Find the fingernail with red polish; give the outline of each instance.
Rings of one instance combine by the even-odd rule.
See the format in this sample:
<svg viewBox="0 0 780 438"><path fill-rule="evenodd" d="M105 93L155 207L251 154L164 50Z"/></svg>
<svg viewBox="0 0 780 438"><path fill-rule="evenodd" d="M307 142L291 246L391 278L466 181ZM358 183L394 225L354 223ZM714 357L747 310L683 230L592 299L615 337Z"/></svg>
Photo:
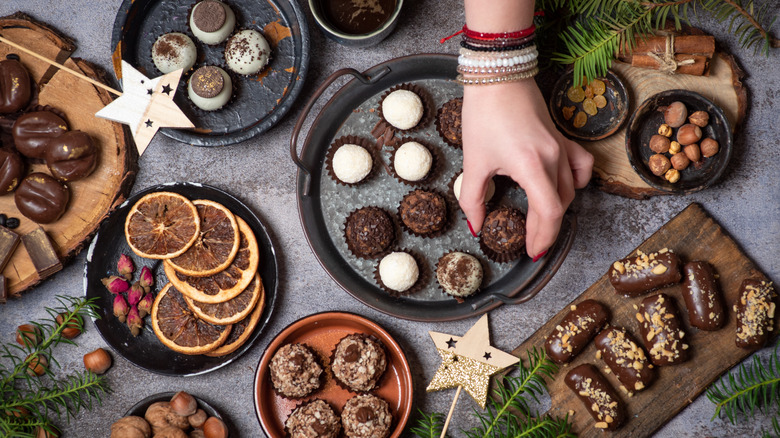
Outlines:
<svg viewBox="0 0 780 438"><path fill-rule="evenodd" d="M470 222L470 221L467 220L467 223L469 230L473 237L478 237L473 228Z"/></svg>
<svg viewBox="0 0 780 438"><path fill-rule="evenodd" d="M546 254L547 254L547 250L546 250L542 252L541 253L534 257L532 261L535 263L536 262L542 257Z"/></svg>

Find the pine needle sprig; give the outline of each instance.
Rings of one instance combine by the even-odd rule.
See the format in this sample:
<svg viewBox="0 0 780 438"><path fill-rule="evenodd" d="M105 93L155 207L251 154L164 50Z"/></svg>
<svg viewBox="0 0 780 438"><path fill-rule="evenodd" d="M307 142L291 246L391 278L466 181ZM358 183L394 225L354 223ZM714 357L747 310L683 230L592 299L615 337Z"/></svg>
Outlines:
<svg viewBox="0 0 780 438"><path fill-rule="evenodd" d="M745 50L754 47L754 53L761 52L768 56L770 47L780 48L780 40L776 38L769 32L775 23L778 17L766 18L768 8L772 2L768 0L757 6L754 0L701 0L704 8L712 13L715 18L721 23L728 22L728 30L737 36L738 41Z"/></svg>
<svg viewBox="0 0 780 438"><path fill-rule="evenodd" d="M443 413L437 413L427 414L420 410L417 411L420 417L417 421L417 425L411 428L410 432L418 438L440 438L444 423L445 417Z"/></svg>

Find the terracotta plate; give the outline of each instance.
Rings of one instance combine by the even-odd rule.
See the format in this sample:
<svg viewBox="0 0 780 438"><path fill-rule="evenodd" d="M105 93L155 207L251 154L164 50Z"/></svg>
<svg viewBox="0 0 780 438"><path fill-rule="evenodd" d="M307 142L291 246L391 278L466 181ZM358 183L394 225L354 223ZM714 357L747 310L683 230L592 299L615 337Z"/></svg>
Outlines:
<svg viewBox="0 0 780 438"><path fill-rule="evenodd" d="M125 412L124 416L138 416L143 418L148 407L157 402L168 401L175 395L175 392L164 392L151 395L138 402ZM208 403L202 398L194 394L193 395L197 401L199 409L203 409L210 417L216 417L222 420L228 428L231 436L239 436L238 432L228 419L223 415L224 409L221 410L216 408Z"/></svg>
<svg viewBox="0 0 780 438"><path fill-rule="evenodd" d="M332 351L342 337L355 333L363 333L376 336L384 344L388 357L388 367L380 382L380 387L371 393L388 401L393 417L392 438L400 437L411 413L413 394L412 374L402 349L389 333L377 324L361 316L340 312L327 312L308 316L295 322L279 333L266 349L258 365L254 384L255 388L254 396L256 413L263 429L268 436L276 437L285 436L284 423L292 411L303 402L317 398L327 401L340 413L346 401L356 395L338 386L330 373L329 358ZM270 361L276 350L285 344L303 342L318 352L324 359L328 375L324 386L307 398L300 400L289 400L277 395L273 389L268 371Z"/></svg>

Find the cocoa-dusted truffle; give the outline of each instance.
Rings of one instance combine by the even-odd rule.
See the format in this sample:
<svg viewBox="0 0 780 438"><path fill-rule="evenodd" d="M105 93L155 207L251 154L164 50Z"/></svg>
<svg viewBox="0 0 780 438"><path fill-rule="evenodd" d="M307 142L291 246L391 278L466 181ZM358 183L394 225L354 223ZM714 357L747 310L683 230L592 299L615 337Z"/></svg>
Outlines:
<svg viewBox="0 0 780 438"><path fill-rule="evenodd" d="M46 151L46 163L53 176L63 181L75 181L89 176L94 170L97 164L98 149L89 135L81 131L70 131L55 138L50 141Z"/></svg>
<svg viewBox="0 0 780 438"><path fill-rule="evenodd" d="M30 100L31 96L31 80L29 74L24 66L19 61L12 59L0 61L0 114L5 113L13 113L21 110L26 107Z"/></svg>
<svg viewBox="0 0 780 438"><path fill-rule="evenodd" d="M339 418L334 412L328 403L319 399L317 399L298 407L294 410L285 422L285 426L288 436L292 438L338 438L341 427Z"/></svg>
<svg viewBox="0 0 780 438"><path fill-rule="evenodd" d="M0 149L0 196L11 192L15 190L24 175L25 165L21 157L14 151L10 149Z"/></svg>
<svg viewBox="0 0 780 438"><path fill-rule="evenodd" d="M485 246L496 253L502 255L519 255L525 244L525 217L521 211L517 209L506 207L501 207L488 214L482 226L481 235L482 241Z"/></svg>
<svg viewBox="0 0 780 438"><path fill-rule="evenodd" d="M383 399L371 394L362 394L354 397L347 401L342 412L342 421L345 435L350 438L385 438L391 433L392 417L388 403Z"/></svg>
<svg viewBox="0 0 780 438"><path fill-rule="evenodd" d="M476 292L482 283L483 275L483 269L481 263L472 255L457 251L446 254L439 259L436 272L437 280L444 291L448 294L455 297L465 297L471 295Z"/></svg>
<svg viewBox="0 0 780 438"><path fill-rule="evenodd" d="M45 159L47 148L49 141L65 133L68 129L66 121L56 114L50 111L36 111L24 114L15 121L12 128L12 133L16 148L21 154L31 158Z"/></svg>
<svg viewBox="0 0 780 438"><path fill-rule="evenodd" d="M333 375L341 384L354 391L364 392L374 389L387 367L386 355L381 342L372 336L361 334L352 334L345 337L339 342L333 354L332 369Z"/></svg>
<svg viewBox="0 0 780 438"><path fill-rule="evenodd" d="M400 204L399 211L402 222L413 232L422 235L432 234L441 231L447 222L447 206L444 198L437 193L420 189L416 189L404 196Z"/></svg>
<svg viewBox="0 0 780 438"><path fill-rule="evenodd" d="M395 239L395 229L392 221L387 213L382 209L375 207L365 207L352 212L347 219L345 229L345 235L348 247L356 256L366 258L372 258L380 255L387 251Z"/></svg>
<svg viewBox="0 0 780 438"><path fill-rule="evenodd" d="M68 187L62 182L45 173L32 173L23 179L15 193L15 203L20 212L26 217L38 223L44 224L53 222L60 218L66 209L70 194Z"/></svg>
<svg viewBox="0 0 780 438"><path fill-rule="evenodd" d="M221 108L229 101L232 94L232 82L229 75L221 68L214 66L205 66L196 70L192 75L188 83L188 95L191 101L202 110L209 111L213 111Z"/></svg>
<svg viewBox="0 0 780 438"><path fill-rule="evenodd" d="M282 395L291 398L299 398L307 396L320 387L323 369L318 362L314 352L306 345L298 343L282 346L273 356L269 365L271 381L275 390Z"/></svg>
<svg viewBox="0 0 780 438"><path fill-rule="evenodd" d="M225 53L225 60L229 69L237 73L244 75L251 75L259 72L268 65L271 48L268 43L261 33L252 29L246 29L238 32L229 38L226 44Z"/></svg>
<svg viewBox="0 0 780 438"><path fill-rule="evenodd" d="M165 74L181 69L186 72L192 68L196 61L197 55L197 48L190 37L182 33L176 32L172 32L160 36L155 42L152 47L152 58L154 63L158 70Z"/></svg>
<svg viewBox="0 0 780 438"><path fill-rule="evenodd" d="M214 45L221 43L231 34L235 26L235 15L231 8L222 2L211 0L205 0L196 4L193 8L190 17L189 23L192 33L205 44Z"/></svg>

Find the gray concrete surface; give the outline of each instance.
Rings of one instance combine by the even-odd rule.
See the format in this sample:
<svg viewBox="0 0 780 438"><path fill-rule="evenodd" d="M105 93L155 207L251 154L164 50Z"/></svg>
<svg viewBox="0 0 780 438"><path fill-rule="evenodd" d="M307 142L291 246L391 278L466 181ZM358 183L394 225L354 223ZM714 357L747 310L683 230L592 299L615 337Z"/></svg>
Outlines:
<svg viewBox="0 0 780 438"><path fill-rule="evenodd" d="M158 135L140 161L140 171L133 192L168 181L196 181L219 186L246 201L270 226L280 255L281 273L278 307L262 339L248 353L227 368L196 378L163 377L142 371L118 356L108 378L113 391L98 408L82 412L69 422L59 421L67 436L108 436L108 426L139 399L158 392L184 390L203 396L220 408L246 437L264 436L253 410L253 377L258 361L271 337L287 325L303 316L323 310L342 310L361 314L385 326L405 347L415 378L415 408L446 413L455 391L426 394L424 389L440 362L426 331L433 330L462 335L477 319L445 323L417 323L396 319L367 308L338 287L316 261L303 236L297 214L295 196L295 168L288 154L289 135L302 105L299 101L291 113L271 131L248 142L222 149L192 148ZM736 150L729 171L716 187L688 196L661 197L643 201L623 199L588 188L579 193L571 208L578 214L579 229L572 250L557 275L537 297L525 305L498 308L489 315L494 345L509 351L597 279L610 261L623 256L691 202L700 202L732 236L770 278L780 280L780 182L780 128L780 64L777 49L770 58L742 50L723 25L706 20L692 22L713 33L724 48L735 53L748 76L750 110L742 131L736 138ZM332 71L347 66L362 70L393 57L422 52L456 52L456 42L441 46L437 40L459 29L464 19L459 1L410 0L404 7L398 28L383 44L371 49L347 49L327 40L312 26L312 57L310 74L303 93L303 99ZM120 0L1 0L0 16L20 10L51 24L77 41L77 55L110 70L110 32ZM19 299L0 307L0 342L12 342L15 327L29 319L41 318L56 294L81 295L84 252L59 273ZM771 423L761 415L736 427L721 419L711 420L714 405L701 396L659 431L656 436L756 436ZM92 324L78 340L79 346L59 346L57 356L64 372L82 368L81 356L104 343ZM453 436L463 436L461 430L475 426L471 413L475 405L467 396L460 400L450 431ZM780 6L774 5L772 13L779 14Z"/></svg>

